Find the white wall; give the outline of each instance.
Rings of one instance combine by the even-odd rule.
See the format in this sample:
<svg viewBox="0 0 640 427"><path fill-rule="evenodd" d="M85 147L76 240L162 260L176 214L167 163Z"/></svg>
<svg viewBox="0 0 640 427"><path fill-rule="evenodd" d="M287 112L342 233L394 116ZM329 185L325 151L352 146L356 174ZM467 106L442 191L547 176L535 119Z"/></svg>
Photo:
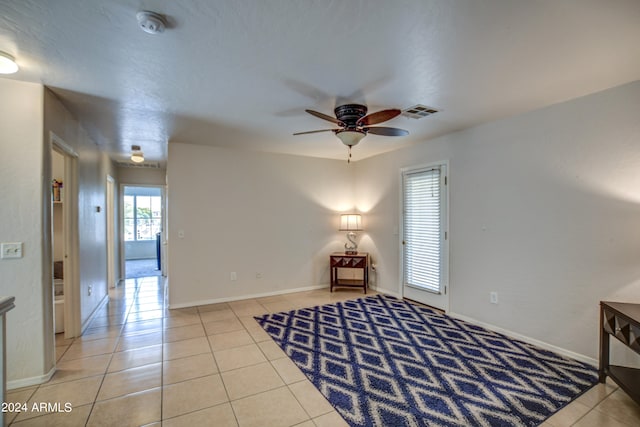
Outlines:
<svg viewBox="0 0 640 427"><path fill-rule="evenodd" d="M596 359L598 342L598 304L601 299L640 302L640 94L640 81L525 114L454 133L408 148L356 162L356 194L358 208L365 212L368 226L362 246L372 252L378 265L378 287L400 293L399 236L394 233L399 224L399 168L444 160L450 160L450 311L496 326ZM499 292L499 305L491 305L488 298L491 291Z"/></svg>
<svg viewBox="0 0 640 427"><path fill-rule="evenodd" d="M0 294L16 296L16 308L7 315L7 378L10 388L44 381L52 371L55 361L55 348L53 322L52 256L51 240L51 149L49 135L52 130L79 153L79 203L81 207L79 215L80 271L82 302L82 319L86 320L106 294L106 258L104 213L96 214L94 206L104 207L105 174L112 170L110 161L91 140L81 126L50 91L44 89L42 85L26 83L0 78L0 91L4 101L0 106L0 188L3 201L0 205L0 241L23 241L23 259L0 261ZM93 296L88 298L86 289L89 284L95 285Z"/></svg>
<svg viewBox="0 0 640 427"><path fill-rule="evenodd" d="M53 366L53 353L44 351L47 347L53 350L53 334L51 312L47 313L42 310L44 298L42 251L43 247L42 195L43 191L43 139L43 86L0 78L0 91L2 98L0 105L0 192L2 199L0 206L0 242L23 242L23 259L0 260L0 294L16 297L15 308L7 314L7 378L9 382L23 378L37 378L45 376ZM52 294L51 283L47 291Z"/></svg>
<svg viewBox="0 0 640 427"><path fill-rule="evenodd" d="M120 183L125 184L154 185L159 185L164 186L166 183L166 169L150 169L130 167L118 167L117 171Z"/></svg>
<svg viewBox="0 0 640 427"><path fill-rule="evenodd" d="M199 304L218 299L243 297L329 284L328 255L341 249L345 237L338 232L338 212L349 210L353 207L352 178L353 168L343 161L308 158L288 155L268 154L186 144L170 143L167 173L168 191L170 303L172 307ZM230 272L237 272L237 281L230 281ZM256 273L261 273L263 278L256 278ZM177 237L182 230L184 238Z"/></svg>
<svg viewBox="0 0 640 427"><path fill-rule="evenodd" d="M155 239L150 241L131 241L125 242L124 247L125 260L152 259L157 257L157 244Z"/></svg>

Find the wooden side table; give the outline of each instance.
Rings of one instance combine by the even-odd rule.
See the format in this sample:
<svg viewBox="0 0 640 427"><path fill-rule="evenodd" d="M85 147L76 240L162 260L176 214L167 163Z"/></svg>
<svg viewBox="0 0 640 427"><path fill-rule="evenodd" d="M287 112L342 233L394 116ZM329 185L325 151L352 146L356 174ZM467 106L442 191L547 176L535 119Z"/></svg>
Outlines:
<svg viewBox="0 0 640 427"><path fill-rule="evenodd" d="M330 291L333 292L333 288L337 286L356 287L361 287L366 295L369 277L368 272L370 262L369 261L369 254L365 252L359 252L355 254L339 253L332 253L330 256L331 282ZM338 279L338 269L342 268L363 269L363 279Z"/></svg>
<svg viewBox="0 0 640 427"><path fill-rule="evenodd" d="M640 304L613 302L602 302L600 312L600 349L599 372L599 382L604 383L607 375L634 400L640 405L640 369L620 366L610 365L609 356L610 345L609 338L613 336L629 348L640 354Z"/></svg>

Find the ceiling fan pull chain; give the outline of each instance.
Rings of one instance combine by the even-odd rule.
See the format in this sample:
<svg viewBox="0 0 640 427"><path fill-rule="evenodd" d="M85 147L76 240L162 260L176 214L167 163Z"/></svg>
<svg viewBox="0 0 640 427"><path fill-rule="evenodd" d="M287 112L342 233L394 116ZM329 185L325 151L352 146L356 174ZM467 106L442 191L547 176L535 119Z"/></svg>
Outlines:
<svg viewBox="0 0 640 427"><path fill-rule="evenodd" d="M349 146L348 147L348 165L350 162L350 160L352 156L351 153L351 148L353 147Z"/></svg>

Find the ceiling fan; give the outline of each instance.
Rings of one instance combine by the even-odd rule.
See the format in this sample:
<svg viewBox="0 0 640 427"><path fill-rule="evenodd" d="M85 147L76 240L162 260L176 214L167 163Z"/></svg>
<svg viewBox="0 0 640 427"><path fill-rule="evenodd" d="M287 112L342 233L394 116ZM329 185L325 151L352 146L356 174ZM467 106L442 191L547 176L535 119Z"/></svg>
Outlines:
<svg viewBox="0 0 640 427"><path fill-rule="evenodd" d="M335 117L330 116L313 110L304 110L309 114L333 123L340 127L336 129L326 129L294 133L293 135L299 135L331 131L349 148L349 163L351 156L351 147L356 145L369 133L384 136L405 136L410 133L405 130L391 127L371 126L377 124L387 121L401 114L401 110L397 109L388 109L375 112L367 115L367 107L359 104L347 104L336 107L334 111Z"/></svg>

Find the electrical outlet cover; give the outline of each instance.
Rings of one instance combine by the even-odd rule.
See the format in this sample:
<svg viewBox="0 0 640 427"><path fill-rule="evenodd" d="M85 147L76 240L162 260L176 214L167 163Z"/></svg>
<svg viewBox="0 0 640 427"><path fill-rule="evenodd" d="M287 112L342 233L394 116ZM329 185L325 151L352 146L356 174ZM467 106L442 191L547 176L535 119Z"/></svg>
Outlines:
<svg viewBox="0 0 640 427"><path fill-rule="evenodd" d="M490 292L490 302L493 304L498 304L498 296L497 292Z"/></svg>
<svg viewBox="0 0 640 427"><path fill-rule="evenodd" d="M13 259L22 258L22 242L14 242L10 243L9 242L5 243L2 243L0 247L0 257L3 259Z"/></svg>

